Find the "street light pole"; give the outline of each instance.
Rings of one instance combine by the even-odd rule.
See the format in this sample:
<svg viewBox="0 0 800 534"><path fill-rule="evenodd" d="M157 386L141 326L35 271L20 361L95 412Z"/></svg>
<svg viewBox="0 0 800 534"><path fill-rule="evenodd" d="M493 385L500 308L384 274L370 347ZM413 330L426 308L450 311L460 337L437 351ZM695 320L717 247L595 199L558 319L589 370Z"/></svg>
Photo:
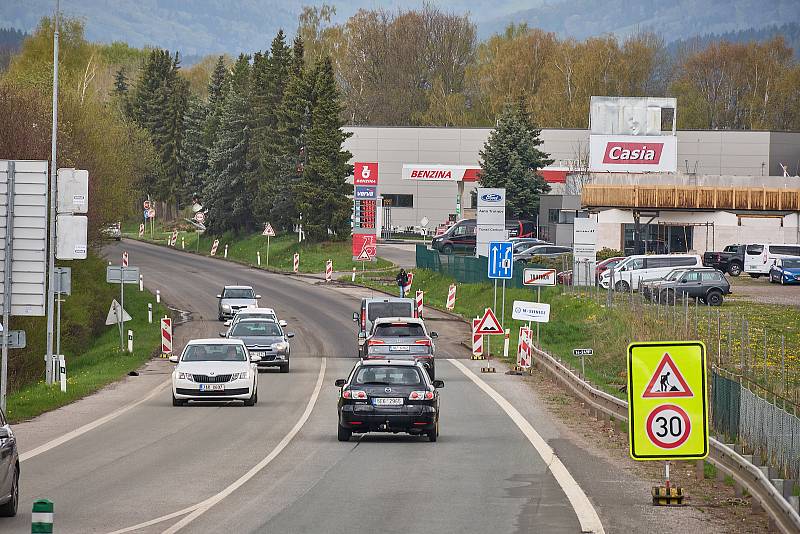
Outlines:
<svg viewBox="0 0 800 534"><path fill-rule="evenodd" d="M56 7L54 19L54 34L53 57L54 62L53 73L52 122L50 183L48 203L50 215L49 226L48 259L47 310L46 375L46 384L53 384L53 370L52 366L54 335L54 276L56 212L57 150L58 106L58 71L59 33L58 29L59 17L59 0L56 0Z"/></svg>

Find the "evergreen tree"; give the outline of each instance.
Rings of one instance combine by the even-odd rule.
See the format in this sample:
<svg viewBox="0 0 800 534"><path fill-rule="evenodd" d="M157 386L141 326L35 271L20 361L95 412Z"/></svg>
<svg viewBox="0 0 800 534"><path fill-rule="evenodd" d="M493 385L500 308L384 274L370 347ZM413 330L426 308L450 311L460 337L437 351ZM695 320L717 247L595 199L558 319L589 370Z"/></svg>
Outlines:
<svg viewBox="0 0 800 534"><path fill-rule="evenodd" d="M181 160L185 181L185 186L182 198L189 199L195 194L201 195L204 185L204 181L208 171L209 148L205 144L204 128L207 116L207 108L199 99L191 97L187 110L184 116L184 124L185 132Z"/></svg>
<svg viewBox="0 0 800 534"><path fill-rule="evenodd" d="M208 106L206 124L204 129L205 133L204 143L206 147L212 147L215 142L222 112L222 108L228 84L228 71L225 65L223 56L219 56L218 60L211 75L208 86Z"/></svg>
<svg viewBox="0 0 800 534"><path fill-rule="evenodd" d="M517 102L506 106L498 119L496 128L492 131L480 154L481 160L481 169L480 184L484 187L506 188L506 214L509 218L534 219L538 211L540 195L549 191L550 187L538 173L538 170L553 163L547 154L537 148L543 143L540 137L541 130L537 128L521 103Z"/></svg>
<svg viewBox="0 0 800 534"><path fill-rule="evenodd" d="M114 89L113 87L112 94L116 96L123 96L127 95L129 87L128 79L125 73L125 68L121 67L115 74Z"/></svg>
<svg viewBox="0 0 800 534"><path fill-rule="evenodd" d="M250 135L248 121L249 103L245 96L231 89L225 96L217 138L209 155L209 163L208 176L203 194L204 205L209 209L209 227L215 234L231 230L236 231L252 227L251 197L247 189L247 180L249 172L246 157L249 149Z"/></svg>
<svg viewBox="0 0 800 534"><path fill-rule="evenodd" d="M308 163L304 168L301 180L297 187L296 194L297 209L303 214L303 228L311 241L322 241L328 239L330 233L340 240L349 236L352 201L346 196L351 189L346 180L352 173L352 166L347 163L352 156L350 152L342 149L343 142L351 135L343 131L342 108L330 58L326 56L316 62L310 76L313 86L311 125L308 131L306 148Z"/></svg>

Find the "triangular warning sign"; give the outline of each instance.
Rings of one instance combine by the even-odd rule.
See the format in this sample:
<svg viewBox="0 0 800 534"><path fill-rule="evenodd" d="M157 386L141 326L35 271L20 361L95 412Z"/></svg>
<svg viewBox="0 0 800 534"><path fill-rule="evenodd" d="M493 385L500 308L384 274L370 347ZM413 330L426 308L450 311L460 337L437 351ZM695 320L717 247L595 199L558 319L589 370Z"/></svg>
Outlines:
<svg viewBox="0 0 800 534"><path fill-rule="evenodd" d="M118 324L120 322L125 322L131 320L131 316L127 313L115 299L113 299L105 324L108 325ZM122 320L119 319L120 315L122 316Z"/></svg>
<svg viewBox="0 0 800 534"><path fill-rule="evenodd" d="M484 315L481 319L475 332L478 335L487 335L502 334L504 333L502 327L496 317L491 308L487 308Z"/></svg>
<svg viewBox="0 0 800 534"><path fill-rule="evenodd" d="M372 259L366 247L364 247L360 253L357 258L357 261L371 261Z"/></svg>
<svg viewBox="0 0 800 534"><path fill-rule="evenodd" d="M267 223L263 232L262 231L262 235L267 236L273 237L276 235L274 230L270 223Z"/></svg>
<svg viewBox="0 0 800 534"><path fill-rule="evenodd" d="M693 397L694 395L674 361L668 353L664 353L662 358L646 388L642 395L643 398L663 398L686 397Z"/></svg>

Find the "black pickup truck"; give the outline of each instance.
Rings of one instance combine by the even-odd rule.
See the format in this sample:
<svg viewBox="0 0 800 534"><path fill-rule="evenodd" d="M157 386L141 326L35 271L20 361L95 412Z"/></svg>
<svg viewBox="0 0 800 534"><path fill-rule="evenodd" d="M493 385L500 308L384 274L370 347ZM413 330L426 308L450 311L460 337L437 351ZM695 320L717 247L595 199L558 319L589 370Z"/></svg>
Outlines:
<svg viewBox="0 0 800 534"><path fill-rule="evenodd" d="M745 245L741 244L727 245L722 252L705 252L703 256L703 266L712 267L724 272L726 272L735 277L741 274L744 267Z"/></svg>

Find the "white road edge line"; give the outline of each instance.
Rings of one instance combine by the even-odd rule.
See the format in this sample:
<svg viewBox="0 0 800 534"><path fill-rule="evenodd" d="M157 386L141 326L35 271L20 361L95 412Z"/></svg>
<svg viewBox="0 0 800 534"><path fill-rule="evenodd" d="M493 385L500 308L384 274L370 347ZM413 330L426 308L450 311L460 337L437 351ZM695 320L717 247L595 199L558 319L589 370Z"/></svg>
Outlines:
<svg viewBox="0 0 800 534"><path fill-rule="evenodd" d="M146 402L162 391L166 386L170 384L170 380L166 380L155 388L146 396L141 399L116 410L107 415L97 419L31 450L20 454L19 459L21 463L50 450L94 429L116 418L130 410Z"/></svg>
<svg viewBox="0 0 800 534"><path fill-rule="evenodd" d="M314 408L322 387L326 368L326 358L323 357L316 385L304 411L300 418L294 426L268 455L237 480L220 492L197 504L192 512L170 528L165 530L163 534L174 534L189 524L239 488L255 476L278 456L288 445L308 420Z"/></svg>
<svg viewBox="0 0 800 534"><path fill-rule="evenodd" d="M584 492L548 444L517 409L493 388L460 362L454 359L447 359L451 363L470 379L499 405L519 428L536 450L566 495L578 518L581 528L581 532L599 534L605 533L602 523L595 509Z"/></svg>

